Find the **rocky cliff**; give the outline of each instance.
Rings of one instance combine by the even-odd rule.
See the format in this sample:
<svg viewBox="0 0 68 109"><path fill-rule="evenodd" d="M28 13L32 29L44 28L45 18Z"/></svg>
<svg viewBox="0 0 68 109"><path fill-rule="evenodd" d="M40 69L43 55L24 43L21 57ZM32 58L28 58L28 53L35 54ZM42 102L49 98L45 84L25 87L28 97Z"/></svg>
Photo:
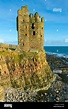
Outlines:
<svg viewBox="0 0 68 109"><path fill-rule="evenodd" d="M45 90L43 89L47 90L50 86L53 81L54 81L55 77L52 73L50 68L46 60L46 55L44 51L32 52L34 51L30 52L26 52L28 53L24 52L22 53L14 51L6 50L7 51L2 51L0 55L1 56L0 73L0 86L3 87L6 92L9 87L18 88L23 88L21 89L25 90L29 89L38 91L41 90Z"/></svg>

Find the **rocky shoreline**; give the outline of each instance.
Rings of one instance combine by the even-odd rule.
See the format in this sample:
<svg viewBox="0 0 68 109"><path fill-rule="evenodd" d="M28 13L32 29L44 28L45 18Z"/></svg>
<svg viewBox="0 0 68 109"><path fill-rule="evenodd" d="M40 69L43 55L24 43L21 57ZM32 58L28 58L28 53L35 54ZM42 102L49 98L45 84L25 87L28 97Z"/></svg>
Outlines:
<svg viewBox="0 0 68 109"><path fill-rule="evenodd" d="M68 59L66 58L60 58L53 55L48 55L47 53L47 60L53 72L55 68L55 71L59 71L55 73L54 71L55 76L56 74L56 78L55 80L51 85L49 89L47 91L45 90L35 91L37 90L30 90L30 89L22 91L24 90L20 88L20 89L9 88L6 94L5 95L5 101L8 102L68 102L68 64L65 62L68 61ZM61 70L62 70L62 72L58 72ZM63 61L64 60L66 61Z"/></svg>
<svg viewBox="0 0 68 109"><path fill-rule="evenodd" d="M68 73L68 58L63 57L59 57L55 55L51 55L47 54L46 53L47 61L49 64L52 71L55 69L58 70L62 70L62 73Z"/></svg>

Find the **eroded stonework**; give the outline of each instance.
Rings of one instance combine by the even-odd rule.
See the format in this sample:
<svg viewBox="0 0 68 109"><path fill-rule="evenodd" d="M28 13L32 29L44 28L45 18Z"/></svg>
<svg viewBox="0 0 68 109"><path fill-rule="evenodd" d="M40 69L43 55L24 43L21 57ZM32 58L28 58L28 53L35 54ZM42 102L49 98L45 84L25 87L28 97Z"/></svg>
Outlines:
<svg viewBox="0 0 68 109"><path fill-rule="evenodd" d="M19 48L20 52L24 51L37 50L42 50L43 49L44 39L44 18L40 18L39 14L37 12L33 15L32 13L29 14L28 6L23 6L21 10L18 11L18 19L17 17L18 25L18 38Z"/></svg>

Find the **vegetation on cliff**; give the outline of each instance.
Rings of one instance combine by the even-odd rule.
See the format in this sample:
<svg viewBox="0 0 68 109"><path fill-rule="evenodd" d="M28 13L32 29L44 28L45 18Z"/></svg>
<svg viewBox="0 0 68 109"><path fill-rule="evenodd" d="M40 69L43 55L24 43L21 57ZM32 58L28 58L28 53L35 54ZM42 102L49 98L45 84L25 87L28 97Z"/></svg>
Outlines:
<svg viewBox="0 0 68 109"><path fill-rule="evenodd" d="M22 87L27 89L27 87L32 87L36 89L36 88L40 88L46 86L51 82L49 81L52 81L53 76L51 72L51 70L46 60L46 57L45 52L41 51L37 52L39 53L35 52L26 52L28 53L24 52L22 53L14 51L7 50L5 51L0 52L0 57L1 55L3 59L1 59L5 61L3 62L6 63L8 71L9 71L9 74L12 87L17 88ZM7 75L7 72L6 73Z"/></svg>

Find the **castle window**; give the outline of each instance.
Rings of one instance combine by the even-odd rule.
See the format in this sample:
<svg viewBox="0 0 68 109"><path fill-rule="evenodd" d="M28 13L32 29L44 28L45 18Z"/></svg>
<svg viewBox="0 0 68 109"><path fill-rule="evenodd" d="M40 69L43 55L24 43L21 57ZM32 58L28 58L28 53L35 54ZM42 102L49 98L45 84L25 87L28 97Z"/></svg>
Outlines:
<svg viewBox="0 0 68 109"><path fill-rule="evenodd" d="M41 36L42 38L42 35Z"/></svg>
<svg viewBox="0 0 68 109"><path fill-rule="evenodd" d="M1 74L1 68L0 70L0 76Z"/></svg>
<svg viewBox="0 0 68 109"><path fill-rule="evenodd" d="M42 28L43 30L43 27Z"/></svg>
<svg viewBox="0 0 68 109"><path fill-rule="evenodd" d="M28 35L26 34L25 34L26 36Z"/></svg>
<svg viewBox="0 0 68 109"><path fill-rule="evenodd" d="M33 31L33 35L35 35L35 31Z"/></svg>
<svg viewBox="0 0 68 109"><path fill-rule="evenodd" d="M24 42L23 45L24 47Z"/></svg>
<svg viewBox="0 0 68 109"><path fill-rule="evenodd" d="M6 71L3 72L6 74Z"/></svg>
<svg viewBox="0 0 68 109"><path fill-rule="evenodd" d="M32 23L32 29L36 28L35 27L34 23Z"/></svg>

